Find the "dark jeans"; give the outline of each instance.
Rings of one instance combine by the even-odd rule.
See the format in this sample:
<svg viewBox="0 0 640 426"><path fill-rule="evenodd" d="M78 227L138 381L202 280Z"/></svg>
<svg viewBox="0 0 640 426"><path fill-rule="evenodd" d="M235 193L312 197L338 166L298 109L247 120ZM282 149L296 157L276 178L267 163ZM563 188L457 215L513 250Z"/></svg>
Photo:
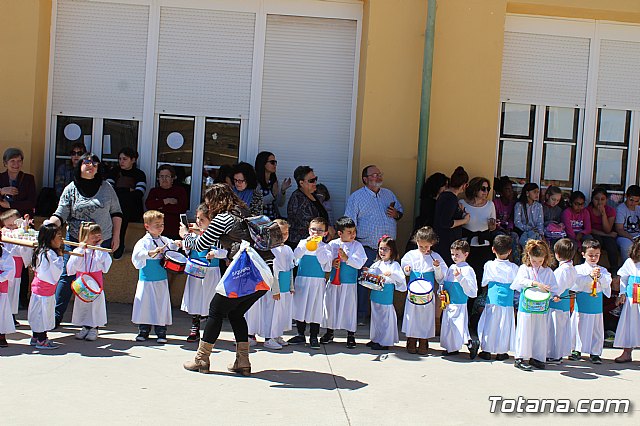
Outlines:
<svg viewBox="0 0 640 426"><path fill-rule="evenodd" d="M477 287L477 295L480 296L483 289L481 285L484 271L484 266L487 261L492 260L494 256L491 250L491 246L471 246L468 261L469 264L473 269L476 275ZM478 335L477 329L482 310L480 309L474 308L477 298L468 298L467 307L469 317L469 331L472 338L477 339Z"/></svg>
<svg viewBox="0 0 640 426"><path fill-rule="evenodd" d="M357 284L357 310L358 322L362 321L366 318L369 313L370 307L369 298L369 294L370 290L363 286ZM370 267L374 262L376 258L377 254L377 250L366 246L363 247L367 256L367 260L365 263L364 267Z"/></svg>
<svg viewBox="0 0 640 426"><path fill-rule="evenodd" d="M248 328L244 315L256 301L266 293L266 290L260 290L252 294L237 298L230 298L216 293L210 304L209 315L203 334L202 340L211 344L215 343L219 336L224 318L228 317L233 330L236 342L248 342Z"/></svg>
<svg viewBox="0 0 640 426"><path fill-rule="evenodd" d="M23 266L21 275L21 279L19 295L19 304L21 307L21 309L27 309L29 304L29 298L30 278L28 268L25 266Z"/></svg>
<svg viewBox="0 0 640 426"><path fill-rule="evenodd" d="M60 323L67 309L70 300L72 296L71 283L76 277L75 275L68 275L66 266L70 256L69 254L64 254L64 265L62 274L58 282L55 295L56 299L55 316L56 324ZM101 246L105 248L110 248L112 239L110 239L103 242ZM67 241L77 242L77 239L72 238L68 233L65 238ZM65 251L72 251L75 247L68 245L64 246Z"/></svg>

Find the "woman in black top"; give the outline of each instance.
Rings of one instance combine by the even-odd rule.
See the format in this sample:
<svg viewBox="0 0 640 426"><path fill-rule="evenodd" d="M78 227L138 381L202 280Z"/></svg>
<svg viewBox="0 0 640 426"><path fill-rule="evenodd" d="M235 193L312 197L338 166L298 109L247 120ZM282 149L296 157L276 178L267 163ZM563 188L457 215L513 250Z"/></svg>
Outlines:
<svg viewBox="0 0 640 426"><path fill-rule="evenodd" d="M328 220L328 214L321 201L315 197L316 187L318 179L311 167L307 166L298 166L294 172L294 178L298 187L292 194L289 200L287 211L288 215L287 220L289 224L289 237L287 244L293 248L297 247L300 240L308 237L309 233L308 229L311 219L318 217L322 217ZM329 234L329 238L332 238L333 229L330 225Z"/></svg>
<svg viewBox="0 0 640 426"><path fill-rule="evenodd" d="M216 293L210 304L209 315L194 361L185 362L184 368L191 371L198 371L202 373L208 373L210 364L209 358L213 347L221 331L223 319L228 316L233 330L236 342L236 362L228 367L229 371L239 373L246 376L250 375L248 328L244 315L257 300L265 294L267 290L258 290L251 294L244 296L232 298ZM180 232L184 240L184 248L203 251L216 247L221 247L232 252L243 224L242 217L247 214L247 207L233 192L230 186L220 183L215 183L205 192L204 201L209 209L209 215L212 219L210 224L202 235L198 236L187 234L188 230L182 224Z"/></svg>
<svg viewBox="0 0 640 426"><path fill-rule="evenodd" d="M438 253L445 259L449 259L451 255L450 248L451 244L458 239L462 238L462 225L469 222L470 216L459 203L458 196L464 192L467 186L469 180L469 176L462 166L458 166L455 170L450 179L448 188L442 192L436 201L434 223L433 227L440 241L432 249Z"/></svg>

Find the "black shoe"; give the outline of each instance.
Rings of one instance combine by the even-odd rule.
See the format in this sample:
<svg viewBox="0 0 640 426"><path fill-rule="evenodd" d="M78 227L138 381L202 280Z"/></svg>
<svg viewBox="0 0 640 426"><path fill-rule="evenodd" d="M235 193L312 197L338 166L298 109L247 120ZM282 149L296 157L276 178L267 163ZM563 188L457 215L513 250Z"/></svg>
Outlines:
<svg viewBox="0 0 640 426"><path fill-rule="evenodd" d="M325 344L327 344L333 342L334 336L334 334L329 332L326 332L320 339L320 343Z"/></svg>
<svg viewBox="0 0 640 426"><path fill-rule="evenodd" d="M572 361L577 361L581 360L581 353L578 351L572 351L571 355L568 356L568 359Z"/></svg>
<svg viewBox="0 0 640 426"><path fill-rule="evenodd" d="M191 330L190 334L187 336L186 341L189 342L196 342L198 341L200 337L199 334L199 330L195 331Z"/></svg>
<svg viewBox="0 0 640 426"><path fill-rule="evenodd" d="M375 342L372 342L371 349L374 350L388 350L388 346L383 346Z"/></svg>
<svg viewBox="0 0 640 426"><path fill-rule="evenodd" d="M546 369L546 364L543 362L532 358L529 360L529 364L534 367L538 369Z"/></svg>
<svg viewBox="0 0 640 426"><path fill-rule="evenodd" d="M547 364L554 365L558 365L562 363L562 358L547 358L546 361Z"/></svg>
<svg viewBox="0 0 640 426"><path fill-rule="evenodd" d="M356 348L357 344L356 343L355 336L351 335L348 335L347 338L347 342L346 346L351 349Z"/></svg>
<svg viewBox="0 0 640 426"><path fill-rule="evenodd" d="M513 366L524 371L532 371L532 367L529 365L525 364L523 360L521 359L516 359Z"/></svg>
<svg viewBox="0 0 640 426"><path fill-rule="evenodd" d="M470 359L475 359L478 353L479 345L479 341L475 339L473 339L468 343L469 353Z"/></svg>
<svg viewBox="0 0 640 426"><path fill-rule="evenodd" d="M444 351L443 355L446 356L454 356L459 354L459 351L451 351L453 352Z"/></svg>
<svg viewBox="0 0 640 426"><path fill-rule="evenodd" d="M115 260L119 260L122 258L125 248L124 244L120 244L120 245L113 254L113 259Z"/></svg>
<svg viewBox="0 0 640 426"><path fill-rule="evenodd" d="M484 351L483 351L478 354L478 356L482 359L487 360L491 360L491 353Z"/></svg>
<svg viewBox="0 0 640 426"><path fill-rule="evenodd" d="M62 320L58 318L55 318L55 325L53 329L54 330L58 328L61 324L61 322Z"/></svg>
<svg viewBox="0 0 640 426"><path fill-rule="evenodd" d="M8 343L5 336L4 335L0 337L0 346L1 348L5 348L8 347Z"/></svg>
<svg viewBox="0 0 640 426"><path fill-rule="evenodd" d="M375 343L371 341L369 341L369 342L365 344L365 346L369 347L373 347L371 346Z"/></svg>
<svg viewBox="0 0 640 426"><path fill-rule="evenodd" d="M503 361L509 359L509 355L507 353L503 353L501 354L497 354L495 359L497 360L495 361Z"/></svg>
<svg viewBox="0 0 640 426"><path fill-rule="evenodd" d="M287 342L290 344L305 344L306 342L306 340L305 336L300 335L296 335L288 340Z"/></svg>
<svg viewBox="0 0 640 426"><path fill-rule="evenodd" d="M141 332L136 336L135 340L140 342L145 341L149 338L149 333Z"/></svg>
<svg viewBox="0 0 640 426"><path fill-rule="evenodd" d="M590 361L594 364L602 364L602 361L600 357L596 355L590 355Z"/></svg>
<svg viewBox="0 0 640 426"><path fill-rule="evenodd" d="M309 346L312 349L320 349L321 347L317 338L318 337L310 337Z"/></svg>
<svg viewBox="0 0 640 426"><path fill-rule="evenodd" d="M14 323L15 328L16 327L19 327L20 325L20 324L16 318L16 316L14 315L12 315Z"/></svg>

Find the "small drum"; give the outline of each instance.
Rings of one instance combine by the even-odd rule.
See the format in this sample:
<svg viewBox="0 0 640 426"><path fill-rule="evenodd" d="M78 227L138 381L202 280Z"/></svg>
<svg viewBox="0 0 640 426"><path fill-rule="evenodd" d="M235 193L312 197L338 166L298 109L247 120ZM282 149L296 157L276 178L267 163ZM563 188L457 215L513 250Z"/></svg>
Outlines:
<svg viewBox="0 0 640 426"><path fill-rule="evenodd" d="M522 308L526 311L533 313L538 313L543 314L548 312L551 295L551 293L542 291L536 288L528 288L524 290L523 304Z"/></svg>
<svg viewBox="0 0 640 426"><path fill-rule="evenodd" d="M408 286L408 298L410 302L416 305L425 305L429 303L433 300L433 282L423 279L419 278L410 282Z"/></svg>
<svg viewBox="0 0 640 426"><path fill-rule="evenodd" d="M89 275L85 274L72 281L71 288L78 298L84 302L88 303L92 302L99 296L103 289L93 277Z"/></svg>
<svg viewBox="0 0 640 426"><path fill-rule="evenodd" d="M209 267L209 263L198 259L187 259L187 263L184 270L185 274L186 274L195 278L203 279Z"/></svg>
<svg viewBox="0 0 640 426"><path fill-rule="evenodd" d="M179 252L171 250L167 250L169 251L164 252L164 257L162 261L162 266L169 271L176 272L183 272L186 266L187 260L186 256Z"/></svg>
<svg viewBox="0 0 640 426"><path fill-rule="evenodd" d="M371 273L366 271L362 271L358 279L358 284L375 291L382 291L384 288L384 284L385 280L384 276L379 275Z"/></svg>

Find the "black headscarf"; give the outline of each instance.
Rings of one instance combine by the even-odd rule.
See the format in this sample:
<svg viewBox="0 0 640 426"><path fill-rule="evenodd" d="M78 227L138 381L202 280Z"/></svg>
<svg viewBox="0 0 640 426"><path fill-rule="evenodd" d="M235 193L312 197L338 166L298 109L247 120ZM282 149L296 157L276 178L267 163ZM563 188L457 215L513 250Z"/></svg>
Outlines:
<svg viewBox="0 0 640 426"><path fill-rule="evenodd" d="M76 187L82 196L89 198L94 197L97 193L103 181L102 170L100 166L100 160L94 153L85 153L78 162L74 170L74 182ZM93 179L86 179L81 177L81 167L84 160L89 159L95 162L97 171Z"/></svg>

